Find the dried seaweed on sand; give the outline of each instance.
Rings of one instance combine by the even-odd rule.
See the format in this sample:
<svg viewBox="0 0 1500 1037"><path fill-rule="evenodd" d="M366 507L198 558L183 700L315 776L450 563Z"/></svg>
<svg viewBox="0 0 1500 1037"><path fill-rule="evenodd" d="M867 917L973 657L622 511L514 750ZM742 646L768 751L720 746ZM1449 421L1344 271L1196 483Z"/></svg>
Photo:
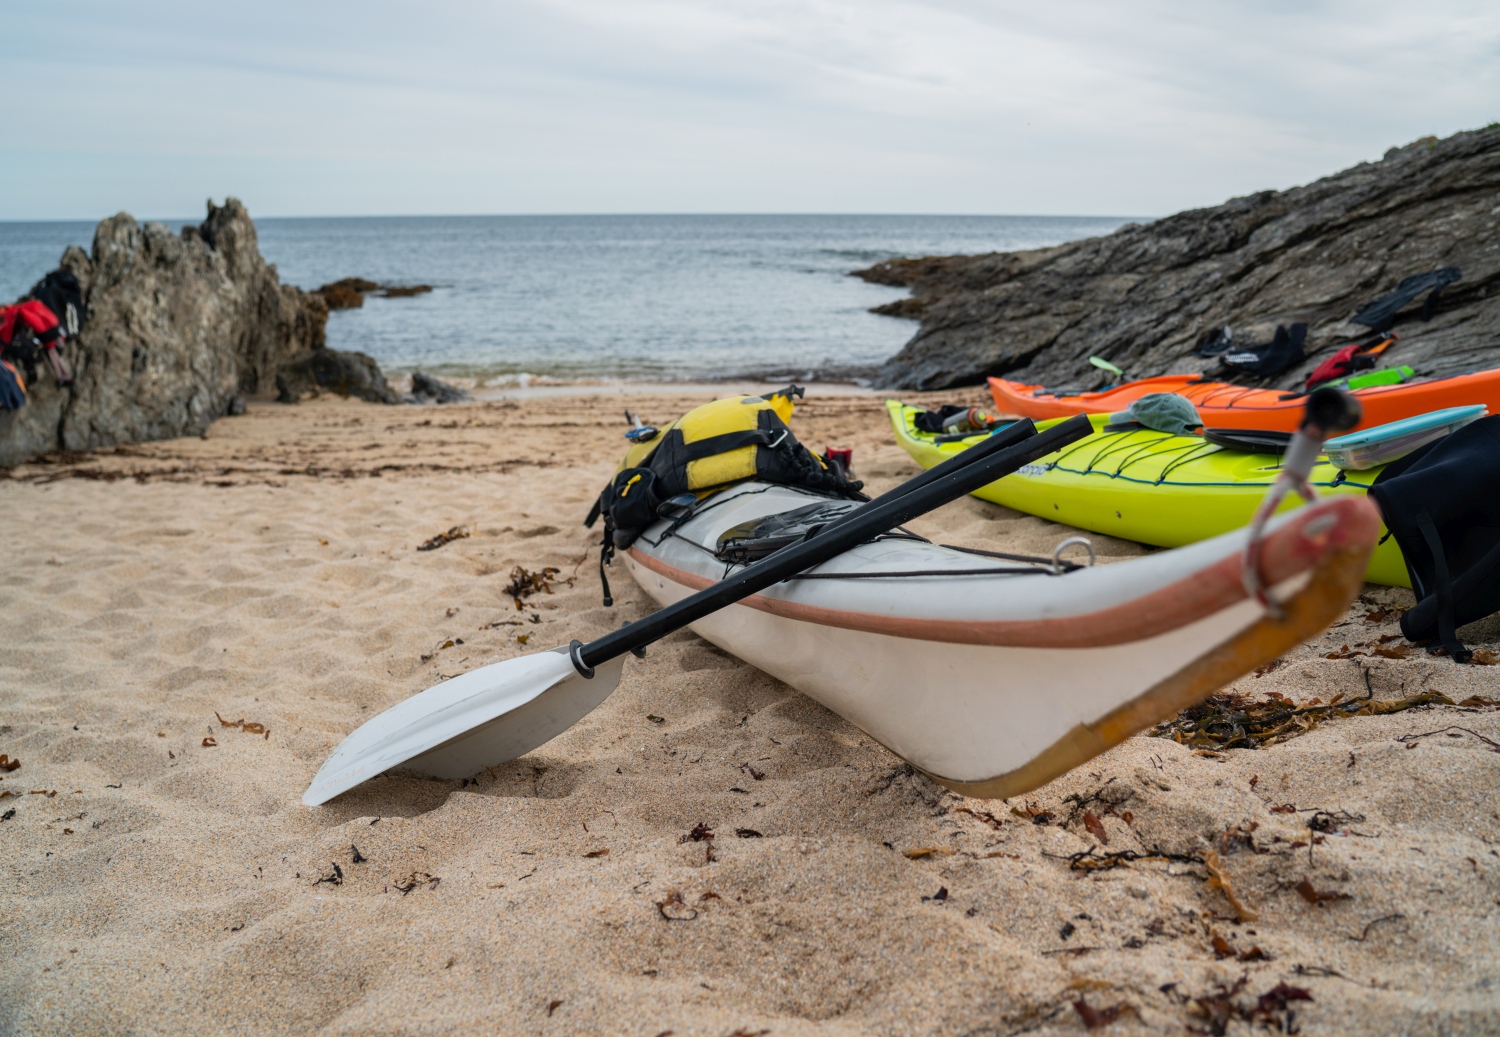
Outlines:
<svg viewBox="0 0 1500 1037"><path fill-rule="evenodd" d="M471 531L468 526L461 525L452 527L447 531L436 535L425 541L417 547L417 551L431 551L439 548L455 540L471 537Z"/></svg>
<svg viewBox="0 0 1500 1037"><path fill-rule="evenodd" d="M1157 725L1150 733L1153 737L1166 737L1191 748L1218 751L1233 748L1262 748L1300 736L1329 721L1360 716L1387 715L1422 706L1462 706L1466 708L1485 708L1491 703L1474 697L1459 703L1441 693L1425 692L1394 700L1375 700L1366 670L1367 695L1350 699L1339 693L1326 704L1315 698L1302 705L1273 691L1262 701L1231 692L1220 692Z"/></svg>
<svg viewBox="0 0 1500 1037"><path fill-rule="evenodd" d="M560 569L548 566L536 571L531 571L520 565L513 567L505 592L511 596L518 611L523 608L523 600L538 592L553 593L553 587L558 584L572 585L572 579L558 580Z"/></svg>

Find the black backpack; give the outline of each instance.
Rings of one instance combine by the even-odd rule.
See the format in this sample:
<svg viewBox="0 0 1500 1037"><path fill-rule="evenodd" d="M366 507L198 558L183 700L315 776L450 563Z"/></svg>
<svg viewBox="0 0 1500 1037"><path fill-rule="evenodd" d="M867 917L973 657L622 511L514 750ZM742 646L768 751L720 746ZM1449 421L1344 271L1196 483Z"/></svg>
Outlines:
<svg viewBox="0 0 1500 1037"><path fill-rule="evenodd" d="M60 332L67 338L74 338L85 324L87 315L85 309L80 283L71 271L60 268L45 275L29 292L30 296L45 304L58 319Z"/></svg>
<svg viewBox="0 0 1500 1037"><path fill-rule="evenodd" d="M1466 662L1471 652L1458 641L1456 628L1500 611L1500 414L1482 418L1388 465L1371 487L1370 494L1378 503L1387 526L1403 552L1418 604L1401 618L1402 634L1410 641L1439 640L1456 661Z"/></svg>

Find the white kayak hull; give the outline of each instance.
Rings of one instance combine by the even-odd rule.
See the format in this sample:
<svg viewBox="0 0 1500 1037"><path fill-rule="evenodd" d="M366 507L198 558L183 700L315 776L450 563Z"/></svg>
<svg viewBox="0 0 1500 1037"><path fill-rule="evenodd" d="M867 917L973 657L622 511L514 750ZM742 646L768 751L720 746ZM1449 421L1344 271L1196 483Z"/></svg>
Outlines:
<svg viewBox="0 0 1500 1037"><path fill-rule="evenodd" d="M1284 620L1271 620L1244 593L1239 576L1244 531L1138 559L1061 574L886 577L788 581L691 624L697 634L785 682L848 719L916 767L951 787L973 795L1010 796L1029 790L1195 701L1327 626L1360 590L1364 563L1379 527L1372 507L1364 500L1337 498L1291 514L1274 524L1264 551L1264 569L1286 606ZM727 569L712 553L721 532L748 520L801 507L818 499L796 489L751 483L726 492L668 535L667 522L653 527L624 555L635 581L662 606L675 602L723 577ZM919 541L887 538L860 546L816 570L822 574L970 569L1008 565Z"/></svg>

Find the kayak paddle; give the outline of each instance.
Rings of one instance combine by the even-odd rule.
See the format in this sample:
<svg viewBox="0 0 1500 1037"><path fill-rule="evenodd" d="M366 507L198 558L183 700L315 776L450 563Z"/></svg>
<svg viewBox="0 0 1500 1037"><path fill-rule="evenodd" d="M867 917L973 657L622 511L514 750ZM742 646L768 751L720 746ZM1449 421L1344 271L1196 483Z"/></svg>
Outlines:
<svg viewBox="0 0 1500 1037"><path fill-rule="evenodd" d="M575 640L568 646L485 666L434 686L386 710L349 735L328 758L304 794L303 804L315 806L395 766L443 778L458 778L523 755L566 730L603 701L618 684L624 657L707 615L835 557L853 547L973 491L1093 432L1086 416L1076 416L1040 434L1029 419L1020 420L975 447L861 507L802 542L790 545L697 593L586 644Z"/></svg>
<svg viewBox="0 0 1500 1037"><path fill-rule="evenodd" d="M956 454L930 469L926 470L866 503L863 507L833 521L825 529L854 517L866 507L883 504L897 499L931 484L971 464L982 461L997 452L1024 441L1036 434L1034 422L1029 419L1021 419L993 430L982 442Z"/></svg>

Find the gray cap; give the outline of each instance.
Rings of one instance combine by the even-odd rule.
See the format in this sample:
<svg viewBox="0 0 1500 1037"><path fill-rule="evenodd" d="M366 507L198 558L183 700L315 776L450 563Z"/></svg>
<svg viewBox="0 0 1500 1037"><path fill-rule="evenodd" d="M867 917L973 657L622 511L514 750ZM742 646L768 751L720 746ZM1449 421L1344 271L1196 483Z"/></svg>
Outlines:
<svg viewBox="0 0 1500 1037"><path fill-rule="evenodd" d="M1202 420L1193 404L1182 396L1172 393L1152 393L1139 398L1125 411L1115 413L1110 416L1111 423L1137 422L1146 427L1171 434L1184 435L1194 428L1202 427Z"/></svg>

